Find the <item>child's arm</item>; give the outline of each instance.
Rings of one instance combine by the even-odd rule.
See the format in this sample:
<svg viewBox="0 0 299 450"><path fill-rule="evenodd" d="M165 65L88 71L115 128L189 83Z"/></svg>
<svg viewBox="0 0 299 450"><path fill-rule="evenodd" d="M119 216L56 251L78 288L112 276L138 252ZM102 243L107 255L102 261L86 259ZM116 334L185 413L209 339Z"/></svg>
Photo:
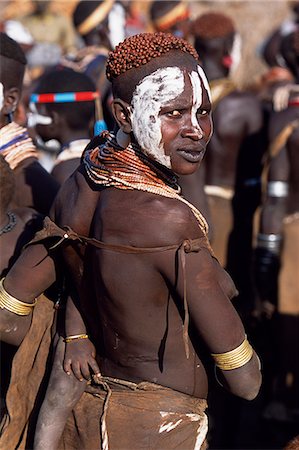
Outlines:
<svg viewBox="0 0 299 450"><path fill-rule="evenodd" d="M95 358L96 356L96 351L94 345L89 339L86 333L86 328L81 315L78 309L75 305L70 295L67 300L66 310L65 329L66 335L65 342L66 342L63 366L65 371L69 376L72 371L74 375L78 380L83 381L83 378L90 381L91 375L91 370L96 376L100 376L100 370Z"/></svg>

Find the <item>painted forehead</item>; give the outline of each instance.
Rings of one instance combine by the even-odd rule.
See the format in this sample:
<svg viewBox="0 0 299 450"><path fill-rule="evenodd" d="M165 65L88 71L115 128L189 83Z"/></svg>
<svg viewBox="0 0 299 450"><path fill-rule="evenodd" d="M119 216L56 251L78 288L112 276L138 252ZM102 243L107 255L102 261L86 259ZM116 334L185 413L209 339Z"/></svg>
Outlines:
<svg viewBox="0 0 299 450"><path fill-rule="evenodd" d="M136 87L133 95L132 104L134 104L134 97L142 97L146 96L148 99L162 104L175 98L183 92L184 88L184 73L188 73L193 79L198 77L199 85L201 87L201 81L208 94L209 101L211 101L211 96L209 84L202 68L198 64L197 71L192 71L185 69L182 67L170 67L160 68L142 79Z"/></svg>

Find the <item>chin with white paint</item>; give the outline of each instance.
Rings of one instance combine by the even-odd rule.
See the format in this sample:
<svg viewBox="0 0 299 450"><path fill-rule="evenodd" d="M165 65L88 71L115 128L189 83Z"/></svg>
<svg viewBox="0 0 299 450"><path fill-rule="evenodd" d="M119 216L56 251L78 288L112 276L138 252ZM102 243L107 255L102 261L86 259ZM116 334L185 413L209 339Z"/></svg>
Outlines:
<svg viewBox="0 0 299 450"><path fill-rule="evenodd" d="M131 120L133 133L143 152L166 167L171 168L171 162L170 157L165 155L162 139L161 124L159 113L164 104L180 95L184 89L184 75L182 70L177 67L169 67L159 69L144 78L137 86L134 92L131 104Z"/></svg>

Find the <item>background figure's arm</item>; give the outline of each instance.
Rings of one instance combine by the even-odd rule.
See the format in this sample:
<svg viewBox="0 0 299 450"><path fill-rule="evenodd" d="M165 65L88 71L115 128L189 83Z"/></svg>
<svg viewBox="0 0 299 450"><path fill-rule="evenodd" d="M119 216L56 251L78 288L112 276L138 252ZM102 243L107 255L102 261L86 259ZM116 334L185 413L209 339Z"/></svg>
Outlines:
<svg viewBox="0 0 299 450"><path fill-rule="evenodd" d="M262 302L264 311L268 317L271 317L277 306L278 284L278 276L280 268L280 259L282 244L282 233L283 219L286 215L288 195L289 163L286 149L284 148L271 162L269 169L268 178L265 191L265 198L262 206L259 233L257 237L257 247L255 251L255 271L256 285L260 299Z"/></svg>

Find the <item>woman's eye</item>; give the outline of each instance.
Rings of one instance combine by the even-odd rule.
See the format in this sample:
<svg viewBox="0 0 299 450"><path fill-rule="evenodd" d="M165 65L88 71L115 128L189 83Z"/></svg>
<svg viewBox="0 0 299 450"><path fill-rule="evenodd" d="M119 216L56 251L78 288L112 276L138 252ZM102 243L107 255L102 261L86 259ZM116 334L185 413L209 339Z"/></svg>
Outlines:
<svg viewBox="0 0 299 450"><path fill-rule="evenodd" d="M172 117L177 117L181 116L181 112L178 110L175 110L168 112L168 115Z"/></svg>
<svg viewBox="0 0 299 450"><path fill-rule="evenodd" d="M209 111L204 109L199 109L197 112L198 115L205 116L209 114Z"/></svg>

